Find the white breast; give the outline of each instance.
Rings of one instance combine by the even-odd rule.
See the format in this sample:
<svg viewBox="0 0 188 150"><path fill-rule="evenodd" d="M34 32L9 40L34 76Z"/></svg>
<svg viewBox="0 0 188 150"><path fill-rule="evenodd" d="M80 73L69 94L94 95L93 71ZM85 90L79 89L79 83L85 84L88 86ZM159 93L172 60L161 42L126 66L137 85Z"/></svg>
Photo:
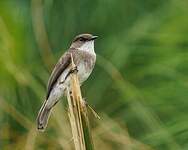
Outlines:
<svg viewBox="0 0 188 150"><path fill-rule="evenodd" d="M92 70L88 70L85 65L85 62L84 61L82 62L78 65L78 76L80 84L81 84L88 78L91 73Z"/></svg>

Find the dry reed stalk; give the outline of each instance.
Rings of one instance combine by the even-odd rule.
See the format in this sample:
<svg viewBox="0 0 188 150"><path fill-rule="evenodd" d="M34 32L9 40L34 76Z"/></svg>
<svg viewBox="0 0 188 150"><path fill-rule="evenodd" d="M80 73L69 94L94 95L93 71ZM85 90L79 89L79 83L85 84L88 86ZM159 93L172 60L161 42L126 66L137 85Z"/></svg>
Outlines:
<svg viewBox="0 0 188 150"><path fill-rule="evenodd" d="M80 86L78 78L77 73L75 70L71 75L71 85L69 90L67 87L67 96L69 111L69 118L71 126L75 148L77 150L93 150L93 145L90 128L89 125L89 121L87 113L87 106L85 102L82 97L81 93ZM72 69L76 68L75 64L74 63L72 55L71 57L72 65Z"/></svg>

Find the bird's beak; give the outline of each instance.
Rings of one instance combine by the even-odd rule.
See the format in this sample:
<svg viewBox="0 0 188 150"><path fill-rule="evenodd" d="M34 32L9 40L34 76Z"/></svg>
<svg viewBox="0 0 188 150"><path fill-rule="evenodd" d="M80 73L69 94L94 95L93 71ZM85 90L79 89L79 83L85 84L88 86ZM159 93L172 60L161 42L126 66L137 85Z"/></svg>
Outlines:
<svg viewBox="0 0 188 150"><path fill-rule="evenodd" d="M98 38L98 36L92 36L91 40L94 40Z"/></svg>

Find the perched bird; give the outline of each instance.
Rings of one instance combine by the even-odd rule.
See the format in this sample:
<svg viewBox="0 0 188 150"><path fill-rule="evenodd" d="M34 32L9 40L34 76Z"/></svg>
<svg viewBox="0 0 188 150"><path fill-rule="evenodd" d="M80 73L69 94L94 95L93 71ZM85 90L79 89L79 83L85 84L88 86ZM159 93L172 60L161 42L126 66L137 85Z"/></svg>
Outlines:
<svg viewBox="0 0 188 150"><path fill-rule="evenodd" d="M52 109L55 105L61 98L62 96L66 94L65 89L70 86L70 74L72 70L71 69L71 54L72 56L75 64L77 68L76 68L78 72L77 73L80 84L80 85L88 78L92 71L94 67L96 59L96 55L94 49L94 41L97 37L90 34L80 34L74 38L70 47L62 56L59 60L52 72L48 82L46 98L42 106L39 111L37 119L37 126L39 130L43 130L46 128L49 116Z"/></svg>

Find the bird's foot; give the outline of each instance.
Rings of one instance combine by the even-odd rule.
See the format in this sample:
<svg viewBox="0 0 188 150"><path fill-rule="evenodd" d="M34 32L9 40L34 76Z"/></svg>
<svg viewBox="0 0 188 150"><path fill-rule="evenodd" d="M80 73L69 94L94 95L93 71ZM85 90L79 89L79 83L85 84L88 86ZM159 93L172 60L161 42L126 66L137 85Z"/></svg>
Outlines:
<svg viewBox="0 0 188 150"><path fill-rule="evenodd" d="M78 71L77 66L73 66L75 67L71 68L70 73L77 73Z"/></svg>

